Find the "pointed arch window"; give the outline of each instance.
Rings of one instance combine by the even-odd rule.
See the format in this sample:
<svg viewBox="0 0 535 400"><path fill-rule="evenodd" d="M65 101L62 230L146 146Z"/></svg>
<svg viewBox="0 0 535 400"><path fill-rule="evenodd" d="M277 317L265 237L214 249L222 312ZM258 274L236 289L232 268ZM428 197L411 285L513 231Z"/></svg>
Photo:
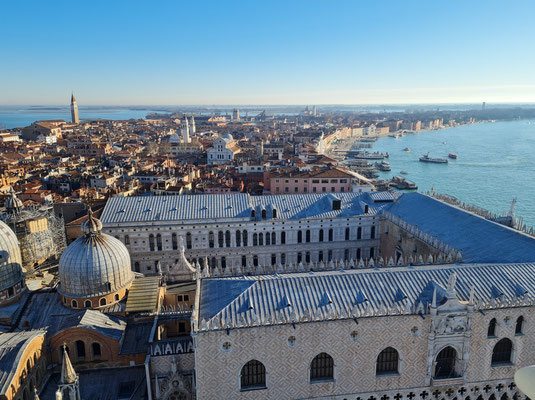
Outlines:
<svg viewBox="0 0 535 400"><path fill-rule="evenodd" d="M310 230L306 230L305 237L306 242L309 243L311 240L311 232Z"/></svg>
<svg viewBox="0 0 535 400"><path fill-rule="evenodd" d="M370 237L371 239L375 239L376 229L376 227L374 226L371 227L371 232Z"/></svg>
<svg viewBox="0 0 535 400"><path fill-rule="evenodd" d="M248 234L247 230L243 230L242 234L243 238L243 246L247 247L248 245Z"/></svg>
<svg viewBox="0 0 535 400"><path fill-rule="evenodd" d="M149 236L149 247L150 251L155 251L155 241L154 236L155 235L151 234Z"/></svg>
<svg viewBox="0 0 535 400"><path fill-rule="evenodd" d="M302 232L303 231L299 230L297 236L297 243L302 243Z"/></svg>
<svg viewBox="0 0 535 400"><path fill-rule="evenodd" d="M244 390L266 389L266 371L265 367L262 363L257 360L251 360L242 367L240 379L241 383L241 390L246 391Z"/></svg>
<svg viewBox="0 0 535 400"><path fill-rule="evenodd" d="M157 234L156 237L156 242L158 251L161 251L162 249L162 238L161 234Z"/></svg>
<svg viewBox="0 0 535 400"><path fill-rule="evenodd" d="M329 228L328 235L328 239L329 241L333 241L333 236L334 236L333 232L334 234L332 227L330 230Z"/></svg>
<svg viewBox="0 0 535 400"><path fill-rule="evenodd" d="M192 235L189 231L186 235L186 248L188 249L192 249Z"/></svg>
<svg viewBox="0 0 535 400"><path fill-rule="evenodd" d="M317 355L312 361L310 367L310 382L330 380L334 379L334 361L332 357L328 354L323 352Z"/></svg>
<svg viewBox="0 0 535 400"><path fill-rule="evenodd" d="M320 229L319 234L319 242L323 242L324 240L324 230L322 229Z"/></svg>
<svg viewBox="0 0 535 400"><path fill-rule="evenodd" d="M231 247L231 235L230 231L227 230L225 233L225 243L226 247Z"/></svg>
<svg viewBox="0 0 535 400"><path fill-rule="evenodd" d="M378 355L376 365L376 375L385 375L394 374L398 373L399 367L399 354L397 350L391 347L387 347Z"/></svg>
<svg viewBox="0 0 535 400"><path fill-rule="evenodd" d="M345 232L345 239L346 241L350 240L350 228L348 227L346 227Z"/></svg>
<svg viewBox="0 0 535 400"><path fill-rule="evenodd" d="M496 333L497 321L494 317L489 323L487 335L489 337L496 337Z"/></svg>
<svg viewBox="0 0 535 400"><path fill-rule="evenodd" d="M271 243L272 245L276 245L276 234L277 233L273 232L271 234Z"/></svg>
<svg viewBox="0 0 535 400"><path fill-rule="evenodd" d="M178 248L178 240L177 235L176 233L172 233L172 248L173 250L177 250Z"/></svg>
<svg viewBox="0 0 535 400"><path fill-rule="evenodd" d="M516 321L515 330L515 334L517 335L521 335L523 334L523 330L524 320L523 316L519 316Z"/></svg>
<svg viewBox="0 0 535 400"><path fill-rule="evenodd" d="M218 234L218 247L220 248L224 247L224 235L223 231L219 231Z"/></svg>
<svg viewBox="0 0 535 400"><path fill-rule="evenodd" d="M456 367L457 352L453 347L447 346L439 352L436 358L435 369L435 379L444 379L458 377L455 367Z"/></svg>
<svg viewBox="0 0 535 400"><path fill-rule="evenodd" d="M281 232L281 244L286 244L286 236L285 232Z"/></svg>
<svg viewBox="0 0 535 400"><path fill-rule="evenodd" d="M507 338L502 338L504 339L499 340L494 347L492 355L492 366L511 364L513 344L511 340Z"/></svg>
<svg viewBox="0 0 535 400"><path fill-rule="evenodd" d="M238 230L235 232L235 236L236 246L239 247L241 246L241 232L242 231Z"/></svg>
<svg viewBox="0 0 535 400"><path fill-rule="evenodd" d="M358 227L357 232L357 240L363 239L362 238L362 227Z"/></svg>
<svg viewBox="0 0 535 400"><path fill-rule="evenodd" d="M209 233L209 248L214 248L214 243L215 241L214 234L211 230Z"/></svg>

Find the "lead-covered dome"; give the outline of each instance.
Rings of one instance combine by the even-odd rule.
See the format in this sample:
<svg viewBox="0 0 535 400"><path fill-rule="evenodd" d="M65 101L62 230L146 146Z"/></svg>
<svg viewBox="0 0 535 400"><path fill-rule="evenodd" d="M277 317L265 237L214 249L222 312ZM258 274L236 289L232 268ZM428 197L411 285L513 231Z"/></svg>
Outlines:
<svg viewBox="0 0 535 400"><path fill-rule="evenodd" d="M89 209L89 219L82 224L83 235L77 239L66 248L59 261L60 292L63 296L86 298L104 296L117 292L129 286L135 276L131 269L130 257L127 249L123 243L117 239L101 232L102 224Z"/></svg>
<svg viewBox="0 0 535 400"><path fill-rule="evenodd" d="M10 196L5 200L4 205L7 211L12 213L13 212L17 213L21 211L24 206L22 201L17 197L13 189L11 187Z"/></svg>
<svg viewBox="0 0 535 400"><path fill-rule="evenodd" d="M22 259L18 240L14 232L4 222L0 221L0 292L14 286L23 280Z"/></svg>

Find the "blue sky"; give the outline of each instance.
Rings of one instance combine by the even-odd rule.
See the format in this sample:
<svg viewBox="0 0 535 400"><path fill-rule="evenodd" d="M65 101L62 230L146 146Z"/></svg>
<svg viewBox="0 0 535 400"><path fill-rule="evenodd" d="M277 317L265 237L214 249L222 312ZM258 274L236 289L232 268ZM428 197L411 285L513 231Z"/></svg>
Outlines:
<svg viewBox="0 0 535 400"><path fill-rule="evenodd" d="M1 2L2 32L0 36L0 104L63 104L73 89L81 105L141 104L154 105L204 104L360 104L463 102L535 102L535 54L533 50L535 1L422 1L341 1L157 1L19 1Z"/></svg>

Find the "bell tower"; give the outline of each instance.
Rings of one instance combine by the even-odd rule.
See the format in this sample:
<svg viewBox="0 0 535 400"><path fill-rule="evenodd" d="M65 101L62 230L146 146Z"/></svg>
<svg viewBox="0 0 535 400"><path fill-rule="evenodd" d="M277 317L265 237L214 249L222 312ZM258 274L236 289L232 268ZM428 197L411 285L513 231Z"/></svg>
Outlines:
<svg viewBox="0 0 535 400"><path fill-rule="evenodd" d="M77 103L73 92L71 95L71 113L72 123L79 123L79 119L78 108Z"/></svg>

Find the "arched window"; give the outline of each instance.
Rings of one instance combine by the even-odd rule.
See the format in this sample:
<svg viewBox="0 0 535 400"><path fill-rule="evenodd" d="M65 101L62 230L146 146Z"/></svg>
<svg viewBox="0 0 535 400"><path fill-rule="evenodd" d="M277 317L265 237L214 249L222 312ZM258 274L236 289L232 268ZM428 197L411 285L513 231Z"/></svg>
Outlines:
<svg viewBox="0 0 535 400"><path fill-rule="evenodd" d="M253 235L253 242L252 244L253 246L257 246L258 244L258 235L259 234L255 233Z"/></svg>
<svg viewBox="0 0 535 400"><path fill-rule="evenodd" d="M237 230L235 234L236 246L239 247L241 246L241 231Z"/></svg>
<svg viewBox="0 0 535 400"><path fill-rule="evenodd" d="M248 234L247 230L243 230L242 234L243 238L243 244L245 247L248 246Z"/></svg>
<svg viewBox="0 0 535 400"><path fill-rule="evenodd" d="M253 263L254 267L257 267L258 265L258 257L259 256L255 255L253 257Z"/></svg>
<svg viewBox="0 0 535 400"><path fill-rule="evenodd" d="M177 250L178 248L178 242L177 235L176 233L172 233L172 248L173 250Z"/></svg>
<svg viewBox="0 0 535 400"><path fill-rule="evenodd" d="M435 371L434 377L437 379L453 378L458 376L456 372L455 367L457 355L456 350L450 346L447 346L439 352L436 358Z"/></svg>
<svg viewBox="0 0 535 400"><path fill-rule="evenodd" d="M262 219L266 219L267 217L267 213L265 209L262 209L261 214Z"/></svg>
<svg viewBox="0 0 535 400"><path fill-rule="evenodd" d="M94 341L91 346L93 357L94 358L99 358L100 360L101 354L101 347L99 343L95 342Z"/></svg>
<svg viewBox="0 0 535 400"><path fill-rule="evenodd" d="M76 349L76 353L77 359L82 360L84 360L86 355L85 350L85 344L83 341L79 340L75 342Z"/></svg>
<svg viewBox="0 0 535 400"><path fill-rule="evenodd" d="M271 236L269 232L267 232L265 236L265 239L266 245L270 245L271 243Z"/></svg>
<svg viewBox="0 0 535 400"><path fill-rule="evenodd" d="M129 235L125 235L124 239L125 245L130 245L130 240Z"/></svg>
<svg viewBox="0 0 535 400"><path fill-rule="evenodd" d="M363 239L362 238L362 227L358 227L357 232L357 240Z"/></svg>
<svg viewBox="0 0 535 400"><path fill-rule="evenodd" d="M323 242L324 240L324 231L322 228L319 232L319 242Z"/></svg>
<svg viewBox="0 0 535 400"><path fill-rule="evenodd" d="M225 233L225 243L226 247L231 247L231 235L230 231L227 230Z"/></svg>
<svg viewBox="0 0 535 400"><path fill-rule="evenodd" d="M350 240L350 228L348 227L346 227L345 232L345 239L346 241Z"/></svg>
<svg viewBox="0 0 535 400"><path fill-rule="evenodd" d="M102 306L106 305L106 298L101 298L100 301L100 306Z"/></svg>
<svg viewBox="0 0 535 400"><path fill-rule="evenodd" d="M386 375L391 374L398 373L399 356L398 351L391 347L389 347L380 352L377 358L376 369L376 375Z"/></svg>
<svg viewBox="0 0 535 400"><path fill-rule="evenodd" d="M302 232L300 229L297 234L297 241L298 243L302 243Z"/></svg>
<svg viewBox="0 0 535 400"><path fill-rule="evenodd" d="M371 239L375 239L375 237L376 227L374 226L371 227L371 232L370 237Z"/></svg>
<svg viewBox="0 0 535 400"><path fill-rule="evenodd" d="M242 367L240 379L241 381L241 390L248 390L266 388L266 370L264 365L260 362L256 360L251 360Z"/></svg>
<svg viewBox="0 0 535 400"><path fill-rule="evenodd" d="M497 322L495 318L493 318L489 323L487 335L489 337L495 337L496 335L496 330Z"/></svg>
<svg viewBox="0 0 535 400"><path fill-rule="evenodd" d="M72 300L71 303L72 308L78 308L78 304L76 300Z"/></svg>
<svg viewBox="0 0 535 400"><path fill-rule="evenodd" d="M186 248L188 249L192 249L192 235L189 231L186 235Z"/></svg>
<svg viewBox="0 0 535 400"><path fill-rule="evenodd" d="M502 338L504 339L499 340L494 347L492 357L492 365L510 364L511 362L512 348L512 344L511 340L507 338Z"/></svg>
<svg viewBox="0 0 535 400"><path fill-rule="evenodd" d="M119 294L115 294L114 299L115 301L119 301L120 297L119 298Z"/></svg>
<svg viewBox="0 0 535 400"><path fill-rule="evenodd" d="M247 265L247 257L244 255L242 255L242 263L241 261L242 267L246 267Z"/></svg>
<svg viewBox="0 0 535 400"><path fill-rule="evenodd" d="M150 251L155 251L155 243L154 236L155 235L151 234L149 236L149 245Z"/></svg>
<svg viewBox="0 0 535 400"><path fill-rule="evenodd" d="M85 300L85 306L86 308L90 308L92 307L92 303L91 300Z"/></svg>
<svg viewBox="0 0 535 400"><path fill-rule="evenodd" d="M272 245L276 245L276 234L277 233L273 232L271 234L271 243Z"/></svg>
<svg viewBox="0 0 535 400"><path fill-rule="evenodd" d="M221 268L224 269L226 268L226 258L224 255L221 259Z"/></svg>
<svg viewBox="0 0 535 400"><path fill-rule="evenodd" d="M255 209L251 210L251 218L255 218L255 210L253 210Z"/></svg>
<svg viewBox="0 0 535 400"><path fill-rule="evenodd" d="M261 247L262 245L263 247L264 243L263 237L264 239L263 233L259 233L258 236L258 243Z"/></svg>
<svg viewBox="0 0 535 400"><path fill-rule="evenodd" d="M524 320L523 316L519 316L517 320L516 321L515 330L515 334L518 335L522 335L523 333L523 328Z"/></svg>
<svg viewBox="0 0 535 400"><path fill-rule="evenodd" d="M318 262L324 261L323 260L323 251L319 251L318 256ZM322 232L321 230L320 232Z"/></svg>
<svg viewBox="0 0 535 400"><path fill-rule="evenodd" d="M211 262L211 267L214 268L217 266L217 261L215 257L212 257Z"/></svg>
<svg viewBox="0 0 535 400"><path fill-rule="evenodd" d="M157 249L158 251L162 251L162 238L161 234L158 233L156 236Z"/></svg>
<svg viewBox="0 0 535 400"><path fill-rule="evenodd" d="M286 236L285 232L281 232L281 244L286 244Z"/></svg>
<svg viewBox="0 0 535 400"><path fill-rule="evenodd" d="M214 240L215 242L214 235L214 234L211 230L209 233L209 246L210 248L214 248Z"/></svg>
<svg viewBox="0 0 535 400"><path fill-rule="evenodd" d="M134 264L134 268L135 272L140 272L140 266L139 262L135 262Z"/></svg>
<svg viewBox="0 0 535 400"><path fill-rule="evenodd" d="M310 368L310 381L329 380L334 378L334 361L332 357L326 353L321 353L312 360Z"/></svg>
<svg viewBox="0 0 535 400"><path fill-rule="evenodd" d="M333 241L333 229L331 229L333 228L329 229L328 234L328 239L329 241Z"/></svg>
<svg viewBox="0 0 535 400"><path fill-rule="evenodd" d="M311 240L311 232L310 230L306 230L305 236L305 240L308 244Z"/></svg>

